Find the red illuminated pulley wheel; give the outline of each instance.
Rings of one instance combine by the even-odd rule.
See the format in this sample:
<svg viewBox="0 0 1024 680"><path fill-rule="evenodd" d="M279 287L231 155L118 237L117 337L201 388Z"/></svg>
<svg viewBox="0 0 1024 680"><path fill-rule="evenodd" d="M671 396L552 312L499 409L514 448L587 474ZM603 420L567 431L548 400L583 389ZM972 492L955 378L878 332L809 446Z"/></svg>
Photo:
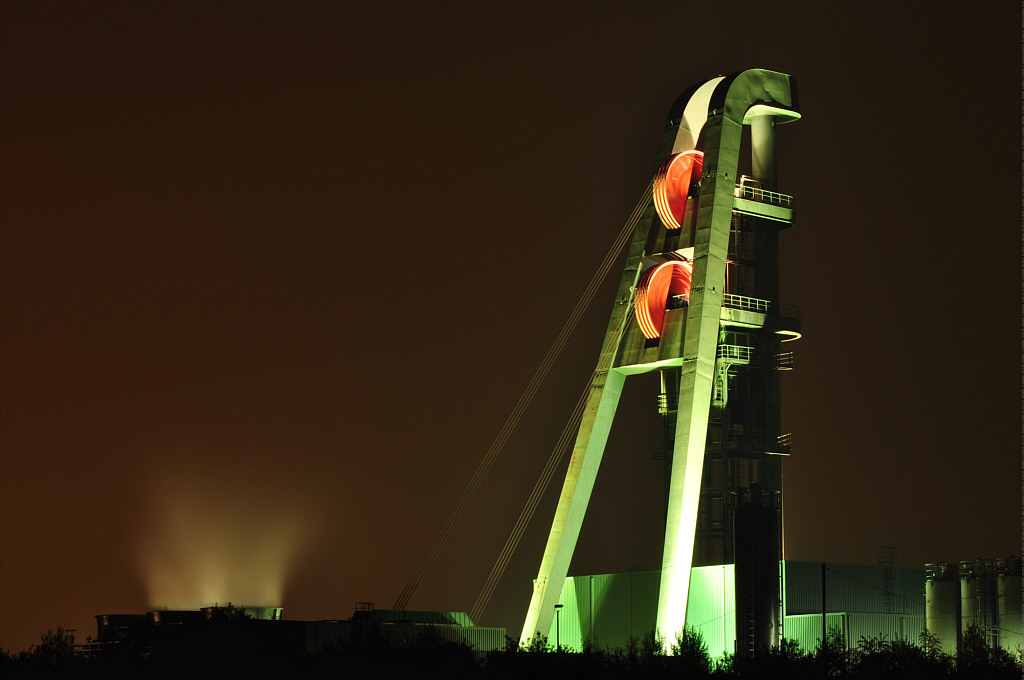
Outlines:
<svg viewBox="0 0 1024 680"><path fill-rule="evenodd" d="M643 273L638 284L635 301L635 312L638 323L645 337L652 339L660 337L666 311L671 300L681 298L688 301L693 271L691 262L680 259L672 259L652 266Z"/></svg>
<svg viewBox="0 0 1024 680"><path fill-rule="evenodd" d="M695 187L702 173L703 151L691 150L669 156L662 164L655 176L653 193L656 210L663 224L669 229L680 229L689 196L696 194Z"/></svg>

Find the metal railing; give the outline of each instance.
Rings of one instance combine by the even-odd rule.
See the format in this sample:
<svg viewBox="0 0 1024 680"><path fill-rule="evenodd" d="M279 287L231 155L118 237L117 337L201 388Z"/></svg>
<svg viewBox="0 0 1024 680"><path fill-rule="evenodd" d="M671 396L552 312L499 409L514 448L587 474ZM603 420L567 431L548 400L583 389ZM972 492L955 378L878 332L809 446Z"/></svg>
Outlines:
<svg viewBox="0 0 1024 680"><path fill-rule="evenodd" d="M726 448L740 451L759 452L771 455L788 454L793 444L793 432L778 434L771 432L757 430L752 432L728 432L725 437Z"/></svg>
<svg viewBox="0 0 1024 680"><path fill-rule="evenodd" d="M751 359L753 348L745 346L720 344L717 348L716 358L728 360L735 362L749 363Z"/></svg>
<svg viewBox="0 0 1024 680"><path fill-rule="evenodd" d="M725 307L757 312L766 314L773 313L779 316L796 320L800 319L800 308L790 304L776 304L769 300L725 293L722 299L722 306Z"/></svg>
<svg viewBox="0 0 1024 680"><path fill-rule="evenodd" d="M778 434L766 431L750 431L746 432L728 432L725 437L726 447L755 452L756 451L768 453L789 453L793 438L792 433Z"/></svg>
<svg viewBox="0 0 1024 680"><path fill-rule="evenodd" d="M756 202L770 204L790 208L793 202L793 196L777 192L771 191L752 185L737 184L734 193L735 197L748 199Z"/></svg>
<svg viewBox="0 0 1024 680"><path fill-rule="evenodd" d="M687 307L689 303L689 293L684 293L686 294L673 295L668 298L666 309L677 309Z"/></svg>
<svg viewBox="0 0 1024 680"><path fill-rule="evenodd" d="M723 294L722 303L722 307L727 307L757 312L766 314L770 312L773 306L771 301L762 299L731 294Z"/></svg>

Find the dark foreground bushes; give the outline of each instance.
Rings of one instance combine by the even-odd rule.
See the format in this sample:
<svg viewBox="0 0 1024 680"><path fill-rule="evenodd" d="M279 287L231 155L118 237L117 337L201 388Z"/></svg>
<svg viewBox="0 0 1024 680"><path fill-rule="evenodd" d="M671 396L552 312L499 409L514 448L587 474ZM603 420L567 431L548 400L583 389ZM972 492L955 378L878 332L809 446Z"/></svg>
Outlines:
<svg viewBox="0 0 1024 680"><path fill-rule="evenodd" d="M269 636L241 626L224 625L207 628L203 635L168 638L144 646L114 645L88 658L76 653L60 631L46 633L38 645L15 655L0 649L0 674L4 678L146 678L231 677L335 678L339 677L481 679L557 678L561 680L639 678L784 678L791 680L818 678L1021 678L1021 654L1012 655L1000 648L990 648L979 631L966 632L959 656L943 655L933 638L923 634L918 643L862 638L854 649L847 649L837 633L811 653L802 651L788 639L755 662L744 662L731 658L712 660L700 635L689 631L671 645L672 655L663 654L661 641L649 636L613 652L587 648L581 654L555 649L542 638L523 648L511 641L504 651L483 654L427 634L416 647L396 648L375 644L347 645L316 654L300 653Z"/></svg>

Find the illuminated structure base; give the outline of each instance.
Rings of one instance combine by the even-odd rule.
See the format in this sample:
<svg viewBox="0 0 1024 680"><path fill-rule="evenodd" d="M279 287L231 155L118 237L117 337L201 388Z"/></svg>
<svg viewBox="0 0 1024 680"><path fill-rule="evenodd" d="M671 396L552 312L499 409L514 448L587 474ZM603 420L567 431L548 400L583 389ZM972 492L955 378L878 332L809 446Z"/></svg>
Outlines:
<svg viewBox="0 0 1024 680"><path fill-rule="evenodd" d="M615 574L567 577L558 602L561 606L556 629L553 621L548 636L549 642L558 639L567 650L582 651L585 646L611 651L628 648L631 640L637 645L655 629L657 595L660 583L658 570ZM888 607L884 595L888 576L884 565L829 564L829 573L834 575L835 586L828 589L828 610L825 623L853 647L862 636L916 642L925 625L925 607L920 595L925 581L925 568L896 567L895 578L888 579L895 587ZM735 654L737 643L735 566L729 564L694 568L690 572L687 624L700 632L712 658ZM821 563L784 561L782 570L785 580L783 635L807 651L815 650L821 637Z"/></svg>

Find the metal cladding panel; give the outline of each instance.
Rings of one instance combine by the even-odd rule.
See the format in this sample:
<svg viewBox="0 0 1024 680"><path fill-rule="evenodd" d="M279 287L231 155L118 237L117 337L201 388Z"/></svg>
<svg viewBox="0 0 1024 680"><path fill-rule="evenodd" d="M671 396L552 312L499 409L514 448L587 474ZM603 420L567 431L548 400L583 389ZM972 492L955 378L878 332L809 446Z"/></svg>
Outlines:
<svg viewBox="0 0 1024 680"><path fill-rule="evenodd" d="M690 595L687 602L686 625L699 631L708 647L709 654L713 657L720 657L727 653L732 654L735 650L736 631L735 592L735 565L725 565L691 568Z"/></svg>
<svg viewBox="0 0 1024 680"><path fill-rule="evenodd" d="M584 645L593 641L594 637L593 629L594 621L593 576L583 576L574 578L573 590L569 591L575 596L570 600L565 601L566 610L573 606L577 613L575 624L579 631L578 650L582 651ZM561 644L566 645L564 637ZM565 614L565 610L563 610L563 621ZM573 649L578 649L574 645Z"/></svg>
<svg viewBox="0 0 1024 680"><path fill-rule="evenodd" d="M630 627L630 586L628 574L608 574L596 576L592 579L593 615L593 643L599 648L609 650L627 646L632 635Z"/></svg>
<svg viewBox="0 0 1024 680"><path fill-rule="evenodd" d="M849 620L850 629L849 641L850 645L855 647L861 639L883 638L890 641L899 640L916 641L920 630L917 626L923 627L923 617L880 613L849 613ZM907 631L909 627L913 632Z"/></svg>
<svg viewBox="0 0 1024 680"><path fill-rule="evenodd" d="M881 565L862 565L827 563L826 588L826 606L829 611L894 613L924 616L924 569L913 567L893 567L892 611L887 612L885 592L884 569ZM821 613L821 563L788 561L784 562L786 595L786 612L790 614Z"/></svg>
<svg viewBox="0 0 1024 680"><path fill-rule="evenodd" d="M580 652L587 643L608 651L627 648L631 640L638 643L655 629L660 579L659 571L567 577L558 603L562 605L558 618L557 636L561 646ZM735 643L735 586L733 565L691 568L690 590L692 594L687 607L687 625L699 629L712 657L734 652ZM548 632L548 642L553 645L556 639L555 618Z"/></svg>
<svg viewBox="0 0 1024 680"><path fill-rule="evenodd" d="M821 596L820 564L805 562L797 562L788 560L784 562L785 586L785 610L788 615L807 614L821 611Z"/></svg>
<svg viewBox="0 0 1024 680"><path fill-rule="evenodd" d="M311 653L318 653L323 651L340 647L350 643L352 631L352 624L347 621L318 621L316 622L301 622L301 636L303 649ZM282 622L288 624L292 622Z"/></svg>
<svg viewBox="0 0 1024 680"><path fill-rule="evenodd" d="M825 615L828 631L839 630L848 648L856 647L862 638L867 639L904 640L914 643L924 624L924 616L896 614L857 612L836 612ZM818 645L821 638L821 614L804 614L785 617L784 637L795 641L804 651L813 651Z"/></svg>
<svg viewBox="0 0 1024 680"><path fill-rule="evenodd" d="M430 629L430 634L446 642L466 645L480 652L504 650L505 645L506 629L493 627L468 627L440 625L436 626L416 626L416 628L423 628Z"/></svg>
<svg viewBox="0 0 1024 680"><path fill-rule="evenodd" d="M656 623L661 575L659 571L645 571L628 573L630 588L630 620L629 627L630 637L640 640L646 636L654 634Z"/></svg>
<svg viewBox="0 0 1024 680"><path fill-rule="evenodd" d="M820 643L822 630L821 621L821 613L817 614L806 614L792 615L784 617L783 637L796 642L803 651L814 651ZM843 639L849 641L849 629L848 614L841 612L826 614L826 624L829 631L836 630L840 631Z"/></svg>
<svg viewBox="0 0 1024 680"><path fill-rule="evenodd" d="M886 612L885 590L881 568L862 565L828 564L826 575L826 610L871 612Z"/></svg>
<svg viewBox="0 0 1024 680"><path fill-rule="evenodd" d="M557 636L561 645L580 652L587 643L608 651L627 647L632 640L638 643L645 635L653 633L657 608L660 574L658 571L567 577L559 601L562 606L559 615ZM548 633L548 642L553 645L556 640L556 627L554 618Z"/></svg>
<svg viewBox="0 0 1024 680"><path fill-rule="evenodd" d="M579 577L567 577L557 603L562 606L557 616L553 617L551 626L547 635L548 643L552 645L557 644L572 651L582 651L584 640L588 639L590 620L590 580L595 577L583 576Z"/></svg>
<svg viewBox="0 0 1024 680"><path fill-rule="evenodd" d="M895 585L894 612L903 613L911 615L924 615L924 609L925 569L916 567L895 567Z"/></svg>
<svg viewBox="0 0 1024 680"><path fill-rule="evenodd" d="M921 633L925 631L925 617L916 615L902 615L900 619L902 632L900 639L916 643L919 639Z"/></svg>

